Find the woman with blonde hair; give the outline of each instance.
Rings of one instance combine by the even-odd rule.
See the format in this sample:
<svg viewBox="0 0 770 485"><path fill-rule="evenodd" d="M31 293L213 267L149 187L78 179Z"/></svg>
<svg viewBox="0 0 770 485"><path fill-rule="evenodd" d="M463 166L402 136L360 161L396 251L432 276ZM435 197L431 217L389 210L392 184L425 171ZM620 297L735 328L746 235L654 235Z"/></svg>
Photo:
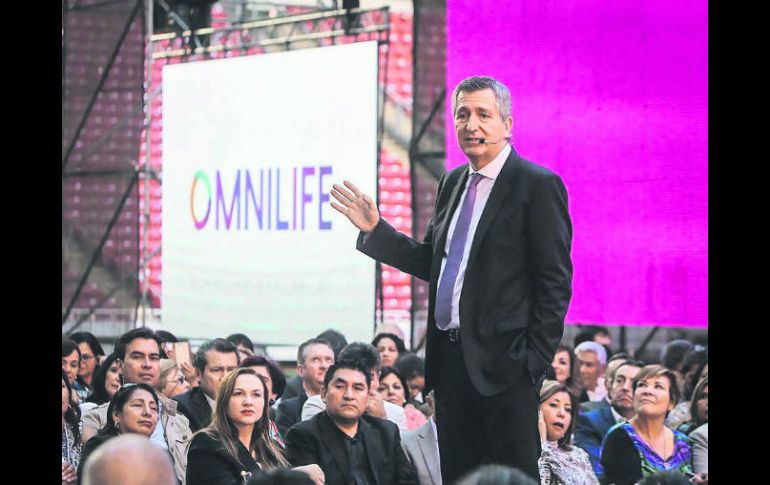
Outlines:
<svg viewBox="0 0 770 485"><path fill-rule="evenodd" d="M238 368L229 373L223 380L217 394L216 405L211 424L195 433L192 439L188 453L186 485L216 484L221 485L242 485L253 475L266 471L290 466L281 447L270 435L269 396L265 381L251 368ZM324 478L313 476L311 472L320 472L320 468L315 465L300 468L321 484Z"/></svg>
<svg viewBox="0 0 770 485"><path fill-rule="evenodd" d="M176 362L170 359L160 359L160 377L157 385L155 389L166 397L170 399L178 395L186 392L190 389L190 385L187 381Z"/></svg>

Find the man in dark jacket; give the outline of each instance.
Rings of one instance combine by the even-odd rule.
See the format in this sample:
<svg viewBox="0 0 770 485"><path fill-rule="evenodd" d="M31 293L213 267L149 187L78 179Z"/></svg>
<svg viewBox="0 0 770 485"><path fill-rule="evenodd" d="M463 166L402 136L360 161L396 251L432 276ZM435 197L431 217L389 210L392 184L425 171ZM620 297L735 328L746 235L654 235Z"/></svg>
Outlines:
<svg viewBox="0 0 770 485"><path fill-rule="evenodd" d="M224 339L217 338L202 345L196 353L194 365L197 378L200 385L188 391L173 398L178 403L177 410L189 419L191 431L195 432L209 425L214 407L217 393L222 381L227 374L239 366L239 357L237 347L232 343Z"/></svg>
<svg viewBox="0 0 770 485"><path fill-rule="evenodd" d="M361 485L418 484L415 470L408 461L401 446L398 426L386 420L364 415L369 397L370 375L364 367L356 361L343 360L328 368L321 395L326 404L326 410L292 427L286 436L287 458L295 466L318 464L324 472L326 483L355 483Z"/></svg>

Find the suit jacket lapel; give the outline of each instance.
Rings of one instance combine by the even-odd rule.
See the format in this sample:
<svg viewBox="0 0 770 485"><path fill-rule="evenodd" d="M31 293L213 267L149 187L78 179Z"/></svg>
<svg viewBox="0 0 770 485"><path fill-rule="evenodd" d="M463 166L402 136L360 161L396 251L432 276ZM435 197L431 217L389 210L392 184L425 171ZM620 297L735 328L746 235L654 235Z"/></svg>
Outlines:
<svg viewBox="0 0 770 485"><path fill-rule="evenodd" d="M439 221L440 225L437 232L438 236L437 243L434 247L435 254L443 257L449 228L453 214L456 209L467 181L469 174L467 165L458 178L451 193L448 204L448 209L445 213L442 221ZM447 183L452 182L448 180ZM439 264L441 260L439 257Z"/></svg>
<svg viewBox="0 0 770 485"><path fill-rule="evenodd" d="M335 462L343 477L345 483L350 483L350 464L347 455L344 441L340 435L341 431L334 424L324 410L323 415L319 421L319 425L321 428L321 439L326 447L331 453Z"/></svg>
<svg viewBox="0 0 770 485"><path fill-rule="evenodd" d="M376 431L363 419L359 419L359 432L363 439L366 453L370 469L376 485L380 483L380 472L379 467L374 465L379 465L385 455L385 450L383 450L379 440L375 436Z"/></svg>
<svg viewBox="0 0 770 485"><path fill-rule="evenodd" d="M418 444L427 465L430 476L433 483L439 483L440 471L440 465L439 458L436 454L436 438L433 433L433 427L429 420L427 424L423 429L418 432Z"/></svg>
<svg viewBox="0 0 770 485"><path fill-rule="evenodd" d="M512 150L497 178L493 186L492 191L487 201L478 224L475 231L468 259L467 268L470 268L478 251L482 240L492 221L497 214L512 188L511 184L513 177L515 165L515 152Z"/></svg>
<svg viewBox="0 0 770 485"><path fill-rule="evenodd" d="M615 424L615 419L609 407L606 407L601 409L601 414L605 422L604 424L606 424L610 426L610 427Z"/></svg>

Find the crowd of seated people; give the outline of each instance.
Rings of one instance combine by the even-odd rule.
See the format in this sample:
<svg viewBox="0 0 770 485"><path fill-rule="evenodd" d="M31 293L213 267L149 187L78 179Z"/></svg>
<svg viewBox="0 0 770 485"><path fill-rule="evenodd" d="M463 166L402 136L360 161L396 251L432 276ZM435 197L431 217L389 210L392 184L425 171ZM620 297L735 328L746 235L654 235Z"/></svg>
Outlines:
<svg viewBox="0 0 770 485"><path fill-rule="evenodd" d="M96 473L123 473L104 458L124 451L148 457L138 468L154 466L158 474L171 474L176 484L320 483L442 484L431 393L425 393L424 359L408 350L401 336L389 332L376 335L372 342L347 342L343 334L331 329L302 343L297 350L297 376L291 377L244 333L207 340L197 348L188 367L176 362L173 343L180 341L172 333L142 327L128 331L116 340L114 352L106 355L99 341L90 332L79 332L62 340L62 484L91 483ZM708 350L684 340L672 341L661 351L660 364L645 364L624 353L612 352L609 332L593 326L557 348L548 378L539 388L541 453L538 461L541 485L669 483L670 477L683 477L690 483L708 484ZM486 477L499 477L499 483L531 483L513 470L488 465L463 478L463 483L490 483ZM147 470L141 469L133 477L139 484Z"/></svg>

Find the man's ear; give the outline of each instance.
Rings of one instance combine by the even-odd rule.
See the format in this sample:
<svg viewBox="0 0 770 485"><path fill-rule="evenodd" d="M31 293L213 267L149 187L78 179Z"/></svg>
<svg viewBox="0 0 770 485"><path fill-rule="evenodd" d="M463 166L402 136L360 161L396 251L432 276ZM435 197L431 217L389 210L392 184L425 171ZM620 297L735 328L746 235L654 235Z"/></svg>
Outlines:
<svg viewBox="0 0 770 485"><path fill-rule="evenodd" d="M196 366L194 369L196 378L199 383L202 381L202 373Z"/></svg>
<svg viewBox="0 0 770 485"><path fill-rule="evenodd" d="M321 398L324 403L326 403L327 393L327 388L325 385L321 390Z"/></svg>

